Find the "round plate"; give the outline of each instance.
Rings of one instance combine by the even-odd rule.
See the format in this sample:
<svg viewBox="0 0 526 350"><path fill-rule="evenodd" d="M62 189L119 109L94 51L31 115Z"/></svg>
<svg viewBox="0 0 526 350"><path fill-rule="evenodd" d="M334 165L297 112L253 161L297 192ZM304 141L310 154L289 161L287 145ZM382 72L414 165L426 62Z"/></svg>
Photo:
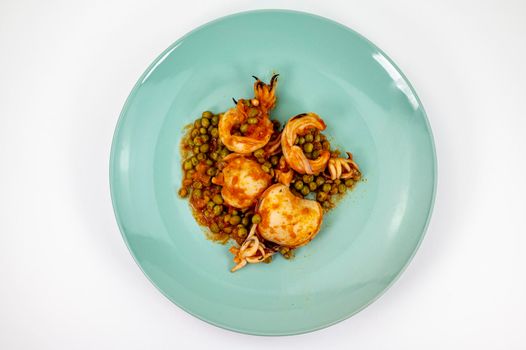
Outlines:
<svg viewBox="0 0 526 350"><path fill-rule="evenodd" d="M113 140L110 170L111 193L116 217L125 241L139 266L158 289L182 309L214 325L241 332L264 335L283 335L307 332L331 325L356 313L377 298L398 276L413 256L424 234L433 206L436 176L436 160L430 128L419 99L403 74L380 49L349 28L324 18L304 13L278 10L265 10L236 14L213 21L193 31L172 45L153 62L134 87L122 111ZM321 231L311 243L297 250L296 257L289 261L277 256L271 264L251 265L235 273L229 272L234 263L227 247L208 241L192 216L188 202L177 197L182 175L179 148L184 126L196 119L203 110L224 111L233 106L231 98L252 97L253 74L267 81L273 73L279 73L278 104L272 116L282 121L301 112L315 111L324 119L328 126L325 132L336 146L353 153L363 172L364 179L335 209L325 216Z"/></svg>

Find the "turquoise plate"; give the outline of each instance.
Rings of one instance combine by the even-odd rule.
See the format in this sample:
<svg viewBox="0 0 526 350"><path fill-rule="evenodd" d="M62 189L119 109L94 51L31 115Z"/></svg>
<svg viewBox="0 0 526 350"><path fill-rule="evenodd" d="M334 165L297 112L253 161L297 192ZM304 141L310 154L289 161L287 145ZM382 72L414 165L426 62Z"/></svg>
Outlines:
<svg viewBox="0 0 526 350"><path fill-rule="evenodd" d="M137 263L156 287L182 309L214 325L245 333L264 335L284 335L301 333L323 328L353 315L377 298L403 271L421 242L432 210L436 180L436 160L431 130L422 106L409 82L389 58L373 44L352 30L330 20L309 14L282 10L264 10L236 14L213 21L193 31L173 44L155 60L135 85L122 111L113 140L110 169L111 192L115 214L122 234ZM251 265L237 273L231 273L232 257L226 247L207 240L192 216L187 202L176 196L181 180L179 145L185 127L205 110L224 111L232 106L232 97L252 97L252 74L267 80L275 72L279 73L278 104L272 116L283 121L301 112L316 111L326 122L333 145L352 151L366 178L326 217L319 235L309 245L298 249L296 258L290 261L278 257L270 264Z"/></svg>

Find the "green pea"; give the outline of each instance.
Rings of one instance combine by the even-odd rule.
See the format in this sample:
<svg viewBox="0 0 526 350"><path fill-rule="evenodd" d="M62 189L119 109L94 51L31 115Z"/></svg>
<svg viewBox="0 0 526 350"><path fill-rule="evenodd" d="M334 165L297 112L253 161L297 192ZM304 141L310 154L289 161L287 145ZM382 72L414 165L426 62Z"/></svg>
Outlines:
<svg viewBox="0 0 526 350"><path fill-rule="evenodd" d="M272 156L270 159L271 164L274 166L276 166L279 162L279 157L277 156Z"/></svg>
<svg viewBox="0 0 526 350"><path fill-rule="evenodd" d="M204 153L200 153L196 155L197 159L201 161L206 159L206 155Z"/></svg>
<svg viewBox="0 0 526 350"><path fill-rule="evenodd" d="M202 191L199 189L194 189L192 192L192 196L196 198L200 198L202 195Z"/></svg>
<svg viewBox="0 0 526 350"><path fill-rule="evenodd" d="M213 161L210 159L208 159L205 161L206 165L211 166L213 165Z"/></svg>
<svg viewBox="0 0 526 350"><path fill-rule="evenodd" d="M191 163L194 167L198 165L199 162L197 158L195 156L190 159Z"/></svg>
<svg viewBox="0 0 526 350"><path fill-rule="evenodd" d="M193 175L195 174L195 170L194 169L190 169L192 170L187 171L185 175L185 178L188 179L192 179Z"/></svg>
<svg viewBox="0 0 526 350"><path fill-rule="evenodd" d="M314 138L312 134L308 134L306 135L305 136L305 141L308 142L312 142Z"/></svg>
<svg viewBox="0 0 526 350"><path fill-rule="evenodd" d="M243 238L247 236L248 232L248 230L244 227L240 227L239 229L238 227L237 233L239 237Z"/></svg>
<svg viewBox="0 0 526 350"><path fill-rule="evenodd" d="M309 142L308 142L303 145L303 150L308 153L312 152L313 150L313 144Z"/></svg>
<svg viewBox="0 0 526 350"><path fill-rule="evenodd" d="M199 146L195 146L193 149L193 153L196 154L198 154L200 151Z"/></svg>
<svg viewBox="0 0 526 350"><path fill-rule="evenodd" d="M223 206L221 205L215 205L213 208L213 212L215 216L219 216L222 212L223 210Z"/></svg>
<svg viewBox="0 0 526 350"><path fill-rule="evenodd" d="M261 217L259 214L255 214L253 215L251 220L253 224L258 224L260 223L262 218Z"/></svg>
<svg viewBox="0 0 526 350"><path fill-rule="evenodd" d="M260 158L264 156L264 151L263 149L259 149L255 151L254 150L253 154L256 158Z"/></svg>
<svg viewBox="0 0 526 350"><path fill-rule="evenodd" d="M195 181L192 185L194 189L201 189L202 187L202 183L199 181Z"/></svg>
<svg viewBox="0 0 526 350"><path fill-rule="evenodd" d="M210 136L207 134L203 135L202 134L201 138L203 142L204 143L208 142L210 140Z"/></svg>
<svg viewBox="0 0 526 350"><path fill-rule="evenodd" d="M337 186L338 185L342 182L341 181L340 179L336 179L335 181L334 179L334 182Z"/></svg>
<svg viewBox="0 0 526 350"><path fill-rule="evenodd" d="M328 209L329 209L331 205L329 201L324 201L322 204L323 208Z"/></svg>
<svg viewBox="0 0 526 350"><path fill-rule="evenodd" d="M223 204L223 199L221 195L217 194L215 195L214 195L212 199L214 203L220 205L218 204Z"/></svg>
<svg viewBox="0 0 526 350"><path fill-rule="evenodd" d="M298 140L298 144L303 145L305 143L305 139L304 137L300 137Z"/></svg>
<svg viewBox="0 0 526 350"><path fill-rule="evenodd" d="M301 193L305 196L309 194L310 192L310 191L309 187L305 186L301 189Z"/></svg>
<svg viewBox="0 0 526 350"><path fill-rule="evenodd" d="M347 179L345 182L345 186L348 187L352 187L354 184L354 180L350 179Z"/></svg>
<svg viewBox="0 0 526 350"><path fill-rule="evenodd" d="M265 159L262 157L258 158L257 157L257 161L261 164L265 163Z"/></svg>
<svg viewBox="0 0 526 350"><path fill-rule="evenodd" d="M240 223L241 222L241 218L238 215L234 215L230 217L229 223L232 225L236 225Z"/></svg>
<svg viewBox="0 0 526 350"><path fill-rule="evenodd" d="M199 130L200 134L203 135L207 133L207 129L203 127L202 126Z"/></svg>
<svg viewBox="0 0 526 350"><path fill-rule="evenodd" d="M198 119L194 122L194 126L197 130L198 129L201 127L201 121L202 120Z"/></svg>
<svg viewBox="0 0 526 350"><path fill-rule="evenodd" d="M315 143L316 142L320 142L321 141L321 137L320 134L316 134L314 138Z"/></svg>
<svg viewBox="0 0 526 350"><path fill-rule="evenodd" d="M338 185L333 185L333 186L330 191L329 193L332 195L337 194L338 192Z"/></svg>
<svg viewBox="0 0 526 350"><path fill-rule="evenodd" d="M229 151L225 149L224 149L220 151L220 155L222 159L223 158L226 157L229 153Z"/></svg>
<svg viewBox="0 0 526 350"><path fill-rule="evenodd" d="M259 113L258 109L254 108L249 108L248 113L247 113L249 118L256 117Z"/></svg>
<svg viewBox="0 0 526 350"><path fill-rule="evenodd" d="M199 130L198 128L194 128L191 133L191 137L195 137L199 135Z"/></svg>
<svg viewBox="0 0 526 350"><path fill-rule="evenodd" d="M216 128L212 128L210 131L210 135L215 138L217 138L219 135L218 129Z"/></svg>
<svg viewBox="0 0 526 350"><path fill-rule="evenodd" d="M189 160L188 160L184 162L184 170L188 170L192 169L193 166L191 161Z"/></svg>
<svg viewBox="0 0 526 350"><path fill-rule="evenodd" d="M207 169L207 175L211 176L215 176L217 172L217 169L213 167L209 167L211 168Z"/></svg>
<svg viewBox="0 0 526 350"><path fill-rule="evenodd" d="M318 192L316 196L317 201L322 202L326 200L328 196L329 195L325 192L321 191L322 192Z"/></svg>
<svg viewBox="0 0 526 350"><path fill-rule="evenodd" d="M219 225L215 223L213 223L210 227L211 232L216 233L218 233L220 230Z"/></svg>
<svg viewBox="0 0 526 350"><path fill-rule="evenodd" d="M304 183L309 183L313 181L314 179L313 180L313 175L303 175L303 177L302 178Z"/></svg>
<svg viewBox="0 0 526 350"><path fill-rule="evenodd" d="M232 228L230 227L226 227L222 230L226 233L229 234L232 232Z"/></svg>
<svg viewBox="0 0 526 350"><path fill-rule="evenodd" d="M210 111L205 111L202 113L202 117L205 118L209 119L213 117L213 113Z"/></svg>
<svg viewBox="0 0 526 350"><path fill-rule="evenodd" d="M325 179L321 176L318 176L316 179L316 184L319 186L323 185L325 183Z"/></svg>
<svg viewBox="0 0 526 350"><path fill-rule="evenodd" d="M209 144L204 144L200 146L200 151L201 153L205 153L208 152L209 148Z"/></svg>
<svg viewBox="0 0 526 350"><path fill-rule="evenodd" d="M219 117L218 115L214 115L211 120L212 121L212 125L217 126L219 122Z"/></svg>
<svg viewBox="0 0 526 350"><path fill-rule="evenodd" d="M219 155L218 154L217 152L213 152L210 154L210 158L215 161L217 160Z"/></svg>
<svg viewBox="0 0 526 350"><path fill-rule="evenodd" d="M294 188L298 189L296 190L300 190L302 189L304 185L302 181L296 181L294 184Z"/></svg>
<svg viewBox="0 0 526 350"><path fill-rule="evenodd" d="M195 144L193 140L194 139L188 139L187 141L187 145L191 147L195 146Z"/></svg>
<svg viewBox="0 0 526 350"><path fill-rule="evenodd" d="M327 183L325 183L322 188L323 192L327 193L330 192L331 189L331 185Z"/></svg>
<svg viewBox="0 0 526 350"><path fill-rule="evenodd" d="M232 215L237 215L240 213L236 210L232 210Z"/></svg>
<svg viewBox="0 0 526 350"><path fill-rule="evenodd" d="M248 130L248 124L243 124L240 126L240 130L242 133L246 133Z"/></svg>
<svg viewBox="0 0 526 350"><path fill-rule="evenodd" d="M201 121L201 126L207 128L209 125L210 127L210 120L206 118L202 118Z"/></svg>
<svg viewBox="0 0 526 350"><path fill-rule="evenodd" d="M266 166L268 165L263 164L261 167L264 172L269 173L270 171L270 167Z"/></svg>
<svg viewBox="0 0 526 350"><path fill-rule="evenodd" d="M316 150L312 152L312 156L314 160L315 159L319 157L320 156L320 152L317 150Z"/></svg>
<svg viewBox="0 0 526 350"><path fill-rule="evenodd" d="M310 182L309 185L309 189L312 191L316 190L317 186L315 182L313 181L314 182Z"/></svg>
<svg viewBox="0 0 526 350"><path fill-rule="evenodd" d="M254 125L258 123L258 119L253 117L252 118L248 118L247 121L248 124Z"/></svg>
<svg viewBox="0 0 526 350"><path fill-rule="evenodd" d="M347 188L345 185L346 184L339 184L338 187L338 192L341 194L345 193Z"/></svg>

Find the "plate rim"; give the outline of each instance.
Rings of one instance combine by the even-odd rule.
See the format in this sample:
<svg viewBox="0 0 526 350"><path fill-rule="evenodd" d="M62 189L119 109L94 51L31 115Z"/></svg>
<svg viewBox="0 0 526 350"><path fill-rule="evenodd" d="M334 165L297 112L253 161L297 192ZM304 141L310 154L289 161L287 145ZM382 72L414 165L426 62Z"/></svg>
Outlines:
<svg viewBox="0 0 526 350"><path fill-rule="evenodd" d="M114 215L121 235L132 258L143 274L156 289L172 303L189 314L211 325L227 330L243 334L258 336L288 336L304 334L324 329L348 319L365 309L385 294L398 280L409 266L420 247L429 227L435 204L437 190L438 166L436 149L434 136L427 113L421 101L412 84L395 62L386 53L370 40L355 30L335 20L310 12L287 9L268 8L270 9L259 9L237 12L216 18L196 27L182 36L171 44L157 56L141 75L133 86L124 103L116 123L112 138L109 162L109 179L111 203ZM165 57L189 36L218 22L231 18L256 13L288 13L310 17L336 25L359 37L380 52L402 77L409 87L417 102L423 114L425 125L430 138L433 172L433 186L426 220L418 241L406 262L395 276L380 293L356 310L331 322L324 323L318 326L305 328L297 331L269 332L249 330L210 320L193 312L165 293L145 271L137 259L136 255L127 238L117 207L114 182L116 176L113 169L115 162L116 150L119 132L124 123L124 118L130 104L142 83L155 68L163 61Z"/></svg>

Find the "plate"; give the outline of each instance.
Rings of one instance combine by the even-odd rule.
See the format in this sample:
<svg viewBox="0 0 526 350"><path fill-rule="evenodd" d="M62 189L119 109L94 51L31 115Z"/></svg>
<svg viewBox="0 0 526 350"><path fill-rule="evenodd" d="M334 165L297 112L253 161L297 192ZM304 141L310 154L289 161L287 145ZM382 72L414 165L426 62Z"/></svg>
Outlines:
<svg viewBox="0 0 526 350"><path fill-rule="evenodd" d="M376 46L349 28L327 19L306 13L278 10L264 10L236 14L216 20L196 29L172 45L156 59L140 78L124 105L114 136L110 164L111 194L116 218L126 244L143 272L162 293L182 309L209 323L238 332L263 335L289 335L320 329L351 316L372 302L393 283L414 255L422 239L432 211L436 180L436 160L431 130L422 105L410 84L393 62ZM362 170L364 179L337 207L326 216L320 233L310 244L297 250L296 257L290 261L278 257L270 264L251 265L235 274L230 272L233 262L227 247L208 241L193 217L187 202L177 197L182 175L179 148L184 126L190 123L205 110L220 112L232 107L232 97L252 97L252 74L267 81L273 73L279 73L278 104L271 116L283 121L301 112L314 111L326 121L332 144L351 151Z"/></svg>

